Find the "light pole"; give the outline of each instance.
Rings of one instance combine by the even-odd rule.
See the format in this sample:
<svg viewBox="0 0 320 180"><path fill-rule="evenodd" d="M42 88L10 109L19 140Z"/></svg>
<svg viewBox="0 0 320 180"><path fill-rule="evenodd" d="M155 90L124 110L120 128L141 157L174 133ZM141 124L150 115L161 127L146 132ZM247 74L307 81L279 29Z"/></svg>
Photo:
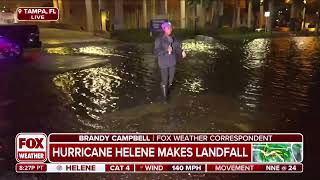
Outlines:
<svg viewBox="0 0 320 180"><path fill-rule="evenodd" d="M265 13L266 21L265 32L269 31L268 30L268 26L267 26L269 22L268 23L270 15L270 11L266 11Z"/></svg>
<svg viewBox="0 0 320 180"><path fill-rule="evenodd" d="M305 0L303 1L304 5L303 3L304 8L303 6L302 19L301 30L304 30L305 26L305 16L306 12L307 0Z"/></svg>

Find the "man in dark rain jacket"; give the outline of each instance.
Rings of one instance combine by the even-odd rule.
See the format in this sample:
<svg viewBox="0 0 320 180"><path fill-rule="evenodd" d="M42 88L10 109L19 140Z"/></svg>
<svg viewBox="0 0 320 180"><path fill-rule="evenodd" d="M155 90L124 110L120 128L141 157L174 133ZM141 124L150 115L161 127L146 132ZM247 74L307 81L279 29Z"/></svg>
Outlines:
<svg viewBox="0 0 320 180"><path fill-rule="evenodd" d="M159 36L155 41L155 47L154 52L158 59L158 63L160 68L161 76L161 89L164 100L165 101L167 100L167 96L169 87L171 87L174 79L177 57L181 57L184 58L186 57L186 53L182 50L181 44L176 40L174 36L172 36L172 27L170 22L166 22L161 25L163 32L163 33L159 35Z"/></svg>

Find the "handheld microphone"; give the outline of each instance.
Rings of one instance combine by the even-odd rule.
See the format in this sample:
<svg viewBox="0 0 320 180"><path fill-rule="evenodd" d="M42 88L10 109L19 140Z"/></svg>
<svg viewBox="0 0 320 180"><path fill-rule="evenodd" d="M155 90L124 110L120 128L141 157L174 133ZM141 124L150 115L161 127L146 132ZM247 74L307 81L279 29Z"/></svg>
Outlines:
<svg viewBox="0 0 320 180"><path fill-rule="evenodd" d="M173 38L169 36L168 39L168 40L170 44L169 45L172 49L173 51L173 45L172 47L173 42ZM172 52L169 52L169 54L170 56Z"/></svg>

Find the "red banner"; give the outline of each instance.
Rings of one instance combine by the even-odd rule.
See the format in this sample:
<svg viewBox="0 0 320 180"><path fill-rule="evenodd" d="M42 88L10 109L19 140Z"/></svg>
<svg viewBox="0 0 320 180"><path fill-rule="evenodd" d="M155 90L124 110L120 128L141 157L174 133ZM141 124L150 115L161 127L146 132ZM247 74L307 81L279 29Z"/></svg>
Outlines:
<svg viewBox="0 0 320 180"><path fill-rule="evenodd" d="M20 21L57 21L59 18L59 9L54 7L19 7L17 10L17 19Z"/></svg>
<svg viewBox="0 0 320 180"><path fill-rule="evenodd" d="M16 160L21 163L16 164L16 171L22 173L107 173L121 173L125 172L152 173L225 173L229 172L234 173L299 173L303 172L303 135L298 133L181 133L55 133L51 134L47 137L45 133L19 133L16 137ZM41 162L47 162L47 158L50 163L38 163Z"/></svg>
<svg viewBox="0 0 320 180"><path fill-rule="evenodd" d="M304 137L300 134L294 133L296 134L276 134L278 133L262 134L256 133L252 134L246 133L230 134L216 133L218 134L200 133L196 134L188 133L169 133L171 134L163 133L152 134L146 133L132 133L134 134L126 133L127 134L113 133L103 134L95 133L91 134L77 133L68 134L68 133L54 133L49 135L49 141L52 142L302 142Z"/></svg>
<svg viewBox="0 0 320 180"><path fill-rule="evenodd" d="M54 162L251 162L251 144L201 144L197 143L187 144L143 144L136 143L126 144L77 144L73 144L49 143L49 161Z"/></svg>

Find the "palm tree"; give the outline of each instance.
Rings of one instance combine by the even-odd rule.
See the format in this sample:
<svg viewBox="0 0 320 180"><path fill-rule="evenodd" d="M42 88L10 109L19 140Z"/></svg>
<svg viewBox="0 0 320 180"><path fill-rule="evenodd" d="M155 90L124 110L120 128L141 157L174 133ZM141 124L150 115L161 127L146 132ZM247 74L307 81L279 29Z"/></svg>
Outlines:
<svg viewBox="0 0 320 180"><path fill-rule="evenodd" d="M260 16L259 21L259 28L262 29L264 22L264 4L265 0L259 0L260 9L259 16Z"/></svg>
<svg viewBox="0 0 320 180"><path fill-rule="evenodd" d="M224 10L224 0L211 0L207 2L206 1L208 9L211 9L210 22L213 28L217 28L222 26L222 22Z"/></svg>
<svg viewBox="0 0 320 180"><path fill-rule="evenodd" d="M221 16L223 16L223 12L224 0L188 0L188 4L194 7L194 11L195 17L199 17L200 18L200 22L203 26L204 24L205 15L207 11L207 9L211 9L211 15L210 20L211 26L212 24L214 28L218 27L221 23ZM195 22L195 26L197 26L197 22Z"/></svg>
<svg viewBox="0 0 320 180"><path fill-rule="evenodd" d="M268 17L267 28L268 31L271 32L272 32L273 24L274 17L275 13L274 4L274 0L269 0L268 4L268 8L270 13L270 17Z"/></svg>
<svg viewBox="0 0 320 180"><path fill-rule="evenodd" d="M248 28L252 28L252 23L251 25L252 17L252 7L253 3L252 5L253 1L254 0L248 0L248 24L247 22Z"/></svg>
<svg viewBox="0 0 320 180"><path fill-rule="evenodd" d="M197 33L197 27L198 19L195 18L197 18L199 13L197 11L197 5L200 4L201 4L201 0L189 0L187 1L190 6L193 6L194 10L194 16L195 20L194 25L195 32Z"/></svg>
<svg viewBox="0 0 320 180"><path fill-rule="evenodd" d="M232 28L236 28L237 26L237 19L238 15L237 11L239 6L239 0L233 0L233 15L232 24Z"/></svg>

